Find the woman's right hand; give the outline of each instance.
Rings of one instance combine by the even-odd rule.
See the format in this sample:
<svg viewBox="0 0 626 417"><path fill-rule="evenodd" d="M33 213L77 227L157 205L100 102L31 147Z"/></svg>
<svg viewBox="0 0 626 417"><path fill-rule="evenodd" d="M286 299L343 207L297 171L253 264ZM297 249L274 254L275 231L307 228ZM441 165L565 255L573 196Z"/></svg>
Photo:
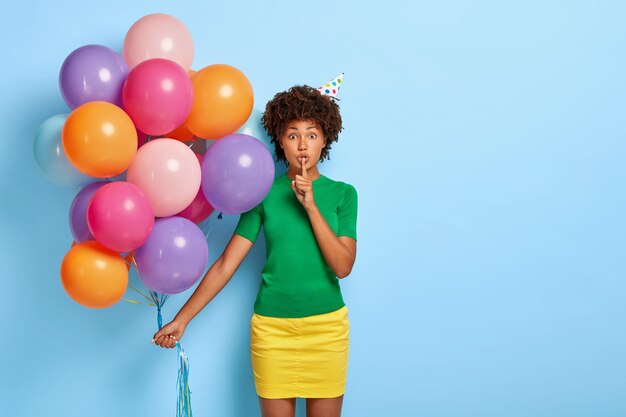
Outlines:
<svg viewBox="0 0 626 417"><path fill-rule="evenodd" d="M184 333L186 326L181 323L176 321L172 321L161 328L158 332L154 334L152 341L153 344L160 346L164 348L173 348L176 344L182 337Z"/></svg>

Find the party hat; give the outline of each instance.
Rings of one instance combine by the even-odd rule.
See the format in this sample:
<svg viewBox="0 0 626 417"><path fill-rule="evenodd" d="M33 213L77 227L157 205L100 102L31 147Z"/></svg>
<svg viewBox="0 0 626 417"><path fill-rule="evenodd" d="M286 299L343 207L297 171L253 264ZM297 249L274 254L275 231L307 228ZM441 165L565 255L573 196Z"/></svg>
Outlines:
<svg viewBox="0 0 626 417"><path fill-rule="evenodd" d="M331 97L336 98L343 80L344 73L342 73L327 83L317 88L322 95L326 95Z"/></svg>

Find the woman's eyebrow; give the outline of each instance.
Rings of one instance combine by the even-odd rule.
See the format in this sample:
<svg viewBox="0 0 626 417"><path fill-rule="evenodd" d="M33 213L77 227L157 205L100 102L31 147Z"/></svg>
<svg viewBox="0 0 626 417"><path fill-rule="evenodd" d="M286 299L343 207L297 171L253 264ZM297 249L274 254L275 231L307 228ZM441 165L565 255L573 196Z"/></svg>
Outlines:
<svg viewBox="0 0 626 417"><path fill-rule="evenodd" d="M296 130L297 132L298 128L294 126L291 126L286 129L288 130ZM307 127L306 130L313 129L318 129L317 126L309 126L311 127Z"/></svg>

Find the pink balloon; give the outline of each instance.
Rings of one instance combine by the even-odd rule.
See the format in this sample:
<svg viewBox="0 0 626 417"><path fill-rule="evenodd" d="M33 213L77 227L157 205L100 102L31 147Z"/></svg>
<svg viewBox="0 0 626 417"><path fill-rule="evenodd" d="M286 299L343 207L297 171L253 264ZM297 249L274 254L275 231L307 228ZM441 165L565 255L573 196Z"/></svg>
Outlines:
<svg viewBox="0 0 626 417"><path fill-rule="evenodd" d="M175 216L183 217L197 224L201 223L203 221L215 210L207 200L200 187L196 196L192 202L182 211ZM196 156L200 164L202 160L202 155L195 153Z"/></svg>
<svg viewBox="0 0 626 417"><path fill-rule="evenodd" d="M125 182L113 182L103 186L96 191L91 199L87 209L87 222L89 229L96 240L103 245L118 252L126 252L136 249L144 244L151 233L154 223L154 214L149 200L145 193L135 185Z"/></svg>
<svg viewBox="0 0 626 417"><path fill-rule="evenodd" d="M193 88L191 80L184 69L173 61L159 58L142 62L130 71L124 85L122 93L123 107L133 121L137 129L149 135L162 135L172 131L182 124L190 113L193 101Z"/></svg>
<svg viewBox="0 0 626 417"><path fill-rule="evenodd" d="M138 186L145 192L152 204L155 216L160 217L165 217L173 215L183 210L193 201L199 190L201 179L201 171L199 162L193 151L185 144L174 139L162 138L149 141L140 148L128 170L127 181Z"/></svg>
<svg viewBox="0 0 626 417"><path fill-rule="evenodd" d="M191 68L194 54L194 47L191 33L181 21L170 15L157 13L144 16L132 25L125 37L123 47L123 56L131 70L142 61L154 58L163 58L171 60L177 63L187 71Z"/></svg>

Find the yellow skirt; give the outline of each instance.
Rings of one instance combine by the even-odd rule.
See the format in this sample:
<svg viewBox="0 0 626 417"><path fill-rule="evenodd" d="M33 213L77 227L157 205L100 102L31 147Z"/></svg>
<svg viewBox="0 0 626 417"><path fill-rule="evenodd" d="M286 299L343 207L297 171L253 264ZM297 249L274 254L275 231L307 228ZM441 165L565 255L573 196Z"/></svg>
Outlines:
<svg viewBox="0 0 626 417"><path fill-rule="evenodd" d="M253 314L251 322L250 352L256 390L260 397L272 399L279 398L333 398L343 395L345 391L348 363L350 325L348 318L348 310L345 306L333 312L300 318L284 318L270 317Z"/></svg>

